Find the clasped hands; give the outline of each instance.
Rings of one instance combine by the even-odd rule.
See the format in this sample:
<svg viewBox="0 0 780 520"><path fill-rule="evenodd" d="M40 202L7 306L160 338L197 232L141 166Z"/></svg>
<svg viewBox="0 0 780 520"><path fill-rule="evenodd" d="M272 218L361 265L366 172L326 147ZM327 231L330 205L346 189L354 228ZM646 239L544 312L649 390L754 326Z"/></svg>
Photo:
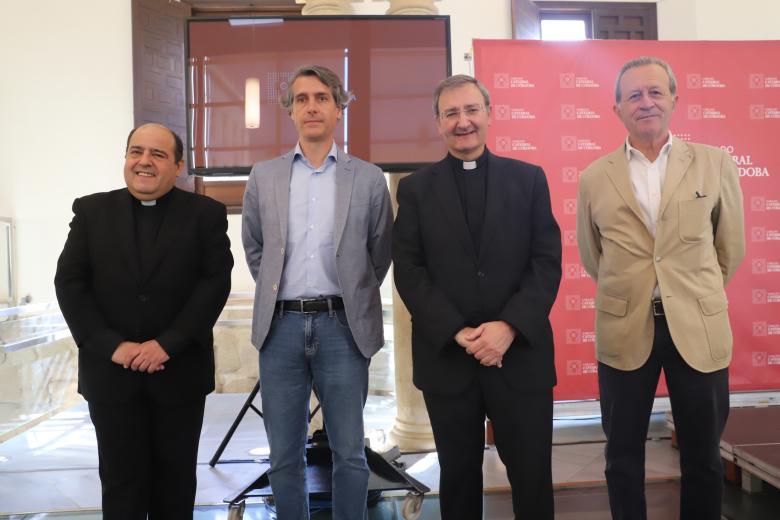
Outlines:
<svg viewBox="0 0 780 520"><path fill-rule="evenodd" d="M503 321L484 322L477 327L464 327L455 336L455 341L484 366L493 366L502 367L502 359L517 334L513 327Z"/></svg>
<svg viewBox="0 0 780 520"><path fill-rule="evenodd" d="M126 341L122 342L113 353L112 360L115 363L123 366L123 368L141 372L154 373L165 369L164 365L170 358L160 344L155 340L150 340L141 343Z"/></svg>

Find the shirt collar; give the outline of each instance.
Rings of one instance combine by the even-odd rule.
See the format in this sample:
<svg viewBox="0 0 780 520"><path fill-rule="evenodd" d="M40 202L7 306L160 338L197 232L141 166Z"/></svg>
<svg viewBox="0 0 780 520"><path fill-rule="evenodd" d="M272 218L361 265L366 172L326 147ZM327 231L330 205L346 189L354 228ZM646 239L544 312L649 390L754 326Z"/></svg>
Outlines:
<svg viewBox="0 0 780 520"><path fill-rule="evenodd" d="M447 157L454 171L463 172L473 172L478 169L482 169L486 166L488 151L486 146L482 153L479 157L472 161L464 161L457 158L448 152Z"/></svg>
<svg viewBox="0 0 780 520"><path fill-rule="evenodd" d="M627 135L625 142L626 154L626 158L630 163L632 156L632 152L635 152L640 157L647 159L642 152L632 146L629 141L629 137ZM673 137L670 131L668 138L666 142L660 150L659 157L663 155L669 155L673 141Z"/></svg>
<svg viewBox="0 0 780 520"><path fill-rule="evenodd" d="M169 199L170 201L171 195L175 188L173 188L161 196L157 199L152 200L148 201L141 201L140 199L136 199L128 190L127 192L133 202L134 206L145 207L149 207L162 206L166 205Z"/></svg>
<svg viewBox="0 0 780 520"><path fill-rule="evenodd" d="M308 167L314 169L311 165L308 160L303 153L299 141L295 147L293 160L301 160L305 162ZM323 164L322 170L327 166L328 159L333 159L334 163L337 161L338 151L335 141L334 141Z"/></svg>

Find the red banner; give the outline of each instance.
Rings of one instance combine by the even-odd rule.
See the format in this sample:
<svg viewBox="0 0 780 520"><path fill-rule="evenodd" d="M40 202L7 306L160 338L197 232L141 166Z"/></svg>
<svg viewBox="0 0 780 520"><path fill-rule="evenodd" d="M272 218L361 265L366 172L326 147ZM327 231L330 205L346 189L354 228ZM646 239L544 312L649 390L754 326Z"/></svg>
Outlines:
<svg viewBox="0 0 780 520"><path fill-rule="evenodd" d="M541 165L547 173L555 215L561 227L563 244L563 278L558 298L552 313L559 383L555 393L556 400L598 398L594 339L594 307L595 285L580 266L576 243L576 198L579 173L595 159L618 148L627 136L624 127L613 113L615 76L624 62L641 55L658 56L668 61L677 76L679 100L670 126L673 134L684 140L709 144L727 150L737 163L744 196L747 256L727 288L734 339L734 355L730 370L731 391L780 389L780 60L780 42L610 41L561 42L476 40L474 46L476 76L490 89L493 119L487 142L493 152Z"/></svg>

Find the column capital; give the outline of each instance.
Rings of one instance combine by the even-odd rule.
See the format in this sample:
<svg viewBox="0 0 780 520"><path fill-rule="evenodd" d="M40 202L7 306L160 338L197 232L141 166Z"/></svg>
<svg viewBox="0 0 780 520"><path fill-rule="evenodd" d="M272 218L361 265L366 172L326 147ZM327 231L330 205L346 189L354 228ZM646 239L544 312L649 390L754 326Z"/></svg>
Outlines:
<svg viewBox="0 0 780 520"><path fill-rule="evenodd" d="M302 10L302 15L335 15L352 14L351 0L306 0L305 4Z"/></svg>
<svg viewBox="0 0 780 520"><path fill-rule="evenodd" d="M390 5L386 13L389 15L434 15L438 14L438 9L434 4L434 0L390 0Z"/></svg>

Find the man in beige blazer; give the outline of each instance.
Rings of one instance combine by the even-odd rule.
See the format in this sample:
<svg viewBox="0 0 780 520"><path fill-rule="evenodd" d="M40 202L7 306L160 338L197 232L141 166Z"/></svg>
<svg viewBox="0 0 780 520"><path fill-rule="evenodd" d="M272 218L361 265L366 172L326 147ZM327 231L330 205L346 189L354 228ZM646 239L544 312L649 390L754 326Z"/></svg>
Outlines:
<svg viewBox="0 0 780 520"><path fill-rule="evenodd" d="M603 428L607 436L606 473L613 519L645 519L644 474L645 443L652 403L662 367L665 373L681 455L681 519L721 519L722 474L718 443L729 412L728 373L732 342L724 288L744 256L743 207L737 167L725 151L713 147L681 141L669 133L669 121L677 101L675 76L667 63L657 58L640 58L624 64L617 78L615 112L628 130L627 140L615 151L595 161L582 174L579 185L577 231L581 262L597 284L596 309L596 343Z"/></svg>

